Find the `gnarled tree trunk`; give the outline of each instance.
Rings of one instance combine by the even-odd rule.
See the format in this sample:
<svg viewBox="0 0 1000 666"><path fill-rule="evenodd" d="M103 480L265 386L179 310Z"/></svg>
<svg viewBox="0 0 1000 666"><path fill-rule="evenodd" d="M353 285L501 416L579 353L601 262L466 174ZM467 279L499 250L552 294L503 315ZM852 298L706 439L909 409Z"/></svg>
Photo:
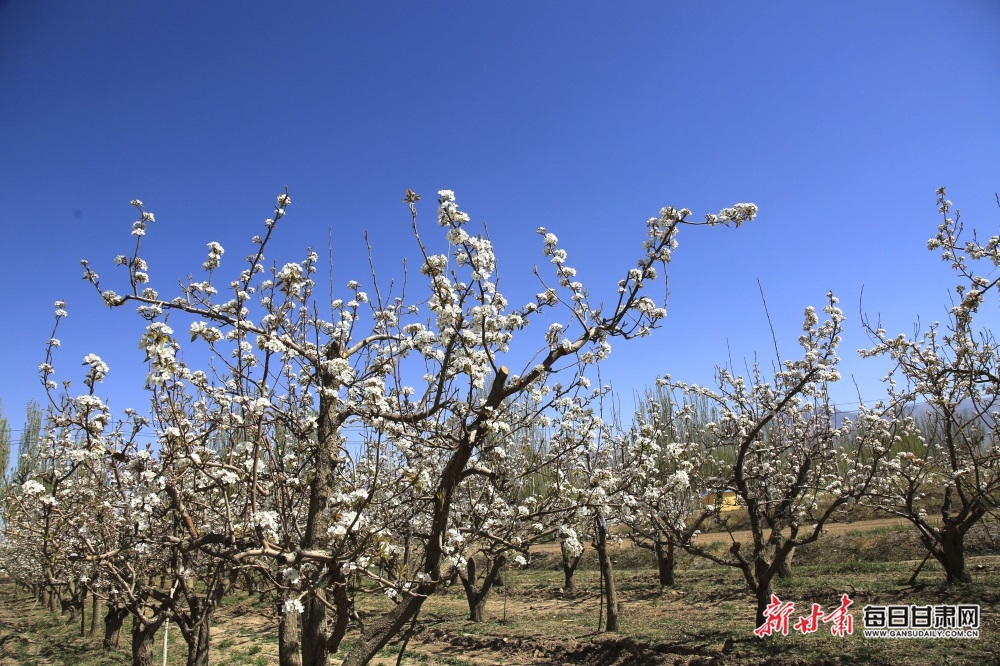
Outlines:
<svg viewBox="0 0 1000 666"><path fill-rule="evenodd" d="M209 666L210 631L211 622L214 610L214 605L204 598L195 596L189 600L189 624L184 631L184 637L188 647L187 666Z"/></svg>
<svg viewBox="0 0 1000 666"><path fill-rule="evenodd" d="M485 606L492 589L497 582L499 574L506 560L505 556L501 555L493 559L487 558L487 573L482 585L477 588L477 568L474 558L468 558L466 565L466 573L462 574L460 569L461 579L465 590L470 612L469 619L474 622L482 622Z"/></svg>
<svg viewBox="0 0 1000 666"><path fill-rule="evenodd" d="M953 522L945 522L939 533L939 547L931 550L932 554L941 564L945 571L948 584L958 584L971 583L972 579L966 567L964 549L964 536L965 532L964 525Z"/></svg>
<svg viewBox="0 0 1000 666"><path fill-rule="evenodd" d="M334 577L334 583L331 589L336 615L334 623L327 642L327 648L330 653L336 653L339 649L341 642L346 634L353 608L353 603L348 593L348 579L338 570Z"/></svg>
<svg viewBox="0 0 1000 666"><path fill-rule="evenodd" d="M131 651L132 651L132 666L155 666L155 657L154 653L156 633L163 621L159 620L147 623L133 615Z"/></svg>
<svg viewBox="0 0 1000 666"><path fill-rule="evenodd" d="M675 583L675 550L673 541L668 539L667 541L663 541L657 540L654 545L658 568L659 585L662 587L672 587Z"/></svg>
<svg viewBox="0 0 1000 666"><path fill-rule="evenodd" d="M118 645L120 633L125 620L129 614L128 610L111 604L107 605L107 612L104 619L104 624L105 630L102 645L105 649L115 649Z"/></svg>

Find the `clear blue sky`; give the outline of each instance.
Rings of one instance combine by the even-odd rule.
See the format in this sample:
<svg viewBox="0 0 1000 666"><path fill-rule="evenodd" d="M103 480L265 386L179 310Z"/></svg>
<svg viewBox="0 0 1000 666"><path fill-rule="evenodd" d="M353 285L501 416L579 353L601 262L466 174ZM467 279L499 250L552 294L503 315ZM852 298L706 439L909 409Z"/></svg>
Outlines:
<svg viewBox="0 0 1000 666"><path fill-rule="evenodd" d="M431 236L435 191L454 188L463 209L488 224L500 258L501 289L518 305L537 291L530 266L545 263L535 228L543 224L559 236L592 295L612 294L616 280L638 255L645 220L669 203L702 214L744 200L760 205L759 220L739 230L685 229L670 274L669 317L649 341L617 345L602 377L627 396L662 375L710 384L715 364L774 355L756 280L763 285L783 356L794 356L803 308L835 290L849 315L838 400L848 406L857 400L851 373L866 400L879 396L882 366L858 360L855 351L867 341L859 329L858 298L864 285L866 311L881 313L889 331L910 332L915 318L943 320L950 274L924 246L937 225L933 189L944 184L967 222L994 233L1000 222L994 195L1000 185L1000 4L992 1L944 2L384 2L62 2L0 1L0 221L4 267L0 288L0 400L16 430L27 400L42 397L37 371L52 324L52 301L65 298L70 313L60 332L57 378L80 383L82 356L96 352L112 366L102 391L115 409L145 407L143 355L136 346L141 323L132 312L107 309L81 277L80 259L88 258L110 288L124 286L111 261L131 248L129 199L141 198L157 218L145 240L153 283L163 295L202 263L209 240L226 247L223 268L234 270L286 185L294 201L270 256L280 263L300 259L309 245L326 255L328 230L333 228L336 283L368 278L362 234L371 231L377 262L388 277L414 249L402 196L407 187L423 194L424 235ZM525 336L538 347L544 330L527 329Z"/></svg>

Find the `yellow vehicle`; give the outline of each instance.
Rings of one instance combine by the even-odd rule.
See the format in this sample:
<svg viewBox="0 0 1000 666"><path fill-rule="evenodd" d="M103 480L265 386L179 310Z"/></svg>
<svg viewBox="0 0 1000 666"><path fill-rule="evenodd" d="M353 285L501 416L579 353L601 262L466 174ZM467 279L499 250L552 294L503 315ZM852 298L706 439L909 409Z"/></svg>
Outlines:
<svg viewBox="0 0 1000 666"><path fill-rule="evenodd" d="M741 508L737 500L736 491L729 489L722 491L722 498L721 505L719 510L723 512L739 510ZM717 493L711 492L702 496L702 500L703 506L715 505L719 505L717 498Z"/></svg>

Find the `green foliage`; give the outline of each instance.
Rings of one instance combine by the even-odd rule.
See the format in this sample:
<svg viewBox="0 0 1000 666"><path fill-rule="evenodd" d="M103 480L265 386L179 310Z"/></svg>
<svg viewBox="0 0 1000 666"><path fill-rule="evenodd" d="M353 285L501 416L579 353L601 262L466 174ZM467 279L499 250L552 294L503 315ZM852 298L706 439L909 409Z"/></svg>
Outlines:
<svg viewBox="0 0 1000 666"><path fill-rule="evenodd" d="M669 444L679 442L695 444L697 449L707 452L711 451L712 455L691 461L703 477L708 478L722 475L726 468L731 468L736 459L735 446L720 444L718 436L708 427L719 420L719 410L717 405L703 394L678 394L660 385L646 390L637 420L639 424L652 421L653 409L658 413L659 422L666 427L656 441L664 453ZM660 473L666 475L675 471L677 463L662 452L657 466Z"/></svg>
<svg viewBox="0 0 1000 666"><path fill-rule="evenodd" d="M0 403L0 502L5 494L8 482L7 474L10 465L11 441L11 431L7 417L3 417L2 405Z"/></svg>
<svg viewBox="0 0 1000 666"><path fill-rule="evenodd" d="M30 401L26 407L25 424L18 441L16 464L12 470L11 483L20 485L29 479L40 463L40 451L43 416L42 411L36 402Z"/></svg>
<svg viewBox="0 0 1000 666"><path fill-rule="evenodd" d="M9 420L3 413L0 405L0 507L4 502L6 497L12 487L20 486L27 480L37 464L39 459L40 437L42 421L42 413L36 402L32 401L27 404L25 423L18 441L17 450L12 449L12 431ZM3 518L0 514L0 527L3 527ZM16 456L13 465L11 459Z"/></svg>

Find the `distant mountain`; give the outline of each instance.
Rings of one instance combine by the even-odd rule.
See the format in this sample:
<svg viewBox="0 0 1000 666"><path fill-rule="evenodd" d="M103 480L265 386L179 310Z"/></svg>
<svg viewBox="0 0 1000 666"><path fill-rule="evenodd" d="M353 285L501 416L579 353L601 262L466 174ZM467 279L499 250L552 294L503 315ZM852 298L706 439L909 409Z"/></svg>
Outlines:
<svg viewBox="0 0 1000 666"><path fill-rule="evenodd" d="M908 413L916 419L919 423L934 413L934 407L928 403L924 402L915 404L909 408ZM833 419L835 427L840 427L845 419L856 420L858 414L857 410L850 411L846 410L835 410ZM971 416L973 412L973 404L971 400L965 400L959 407L960 412ZM983 415L980 419L986 429L991 430L994 426L995 422L991 415L987 413ZM1000 402L999 400L994 411L1000 411Z"/></svg>

